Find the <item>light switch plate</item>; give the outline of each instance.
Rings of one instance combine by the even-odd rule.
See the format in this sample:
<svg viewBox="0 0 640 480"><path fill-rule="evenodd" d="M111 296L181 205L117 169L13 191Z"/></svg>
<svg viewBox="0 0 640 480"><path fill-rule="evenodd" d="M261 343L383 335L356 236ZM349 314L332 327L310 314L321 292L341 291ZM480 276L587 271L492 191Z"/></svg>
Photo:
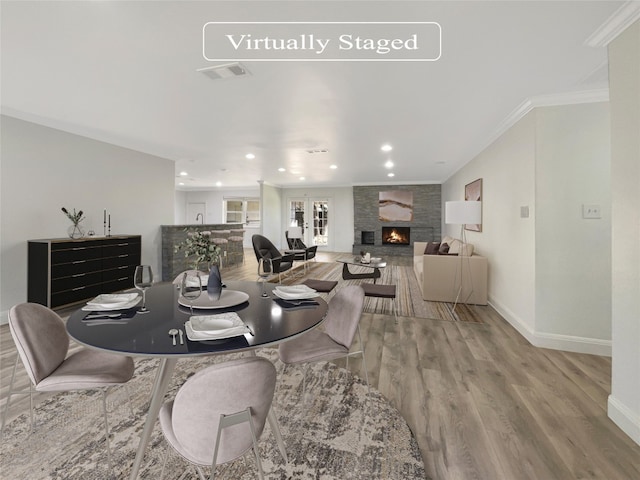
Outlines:
<svg viewBox="0 0 640 480"><path fill-rule="evenodd" d="M529 218L529 206L521 206L520 209L520 217L523 218Z"/></svg>
<svg viewBox="0 0 640 480"><path fill-rule="evenodd" d="M601 209L600 205L594 204L583 204L582 208L583 210L583 219L597 219L601 218Z"/></svg>

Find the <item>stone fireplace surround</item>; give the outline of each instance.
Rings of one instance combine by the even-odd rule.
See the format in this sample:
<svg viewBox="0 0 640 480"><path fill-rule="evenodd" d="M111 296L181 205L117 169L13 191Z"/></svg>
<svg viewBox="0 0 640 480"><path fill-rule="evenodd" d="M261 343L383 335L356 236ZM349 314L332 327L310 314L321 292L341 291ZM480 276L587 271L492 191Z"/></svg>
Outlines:
<svg viewBox="0 0 640 480"><path fill-rule="evenodd" d="M353 187L354 209L354 232L352 253L358 256L362 250L376 256L385 256L392 255L413 256L412 244L417 241L426 242L439 240L441 236L441 184L428 184L424 185L358 186ZM409 190L413 192L413 220L405 222L383 222L379 220L378 210L379 192L392 190ZM410 245L382 244L382 226L389 227L410 227ZM370 241L372 237L373 243L364 243L363 240Z"/></svg>

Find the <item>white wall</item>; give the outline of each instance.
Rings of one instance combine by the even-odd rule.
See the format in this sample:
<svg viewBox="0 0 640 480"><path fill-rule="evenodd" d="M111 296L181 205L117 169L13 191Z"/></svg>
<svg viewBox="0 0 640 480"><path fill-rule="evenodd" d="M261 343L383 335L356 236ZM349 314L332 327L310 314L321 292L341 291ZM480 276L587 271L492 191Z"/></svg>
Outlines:
<svg viewBox="0 0 640 480"><path fill-rule="evenodd" d="M174 163L168 160L16 119L11 117L1 116L1 178L0 297L0 321L6 319L6 313L11 305L27 301L27 240L33 239L65 237L70 222L61 211L61 207L81 209L87 214L83 226L99 234L103 234L103 209L107 209L111 214L112 234L142 234L142 262L150 265L158 275L161 271L161 247L160 224L172 224L174 215Z"/></svg>
<svg viewBox="0 0 640 480"><path fill-rule="evenodd" d="M474 244L476 253L488 257L489 293L491 304L516 328L527 338L531 338L535 330L535 150L535 112L531 112L442 185L442 205L451 200L464 200L464 186L481 177L483 181L483 232L466 231L467 241ZM443 232L451 236L460 237L460 226L443 225ZM529 206L530 218L520 218L520 206Z"/></svg>
<svg viewBox="0 0 640 480"><path fill-rule="evenodd" d="M595 354L610 354L611 334L610 298L611 288L610 261L609 119L607 103L538 108L533 110L443 185L443 202L463 199L464 184L483 178L483 233L467 232L467 239L477 247L477 252L489 259L489 295L491 304L534 345ZM582 220L582 203L601 205L602 218L598 220ZM460 237L459 227L446 226L447 234ZM529 206L529 218L520 218L521 206Z"/></svg>
<svg viewBox="0 0 640 480"><path fill-rule="evenodd" d="M180 191L176 190L174 198L174 220L173 224L180 225L186 223L186 215L187 195L187 191Z"/></svg>
<svg viewBox="0 0 640 480"><path fill-rule="evenodd" d="M588 342L603 340L608 347L611 336L611 244L610 127L609 106L608 102L538 108L536 128L536 331L551 341L557 336L582 337ZM584 219L582 209L583 203L600 205L601 219Z"/></svg>
<svg viewBox="0 0 640 480"><path fill-rule="evenodd" d="M289 209L288 200L291 198L313 198L328 199L330 208L329 215L329 244L326 250L334 252L351 252L353 245L353 235L347 232L353 232L354 226L353 187L336 187L334 188L289 188L283 189L282 215L283 221L281 236L281 241L286 246L286 240L284 233L288 226L289 214L288 207Z"/></svg>
<svg viewBox="0 0 640 480"><path fill-rule="evenodd" d="M609 45L609 64L612 144L612 278L613 285L612 300L612 387L608 411L610 418L640 445L640 186L640 21L636 21Z"/></svg>
<svg viewBox="0 0 640 480"><path fill-rule="evenodd" d="M280 188L265 184L261 184L261 234L271 240L274 245L279 249L288 248L286 244L282 242L281 238L283 229L283 219L281 207L283 200L283 196L282 189Z"/></svg>
<svg viewBox="0 0 640 480"><path fill-rule="evenodd" d="M175 224L190 224L194 222L186 219L186 211L188 203L205 203L205 223L214 224L218 224L225 223L223 199L234 197L239 198L243 197L246 198L251 197L256 198L260 198L260 188L258 184L253 188L233 189L222 189L195 191L177 191L176 206ZM251 236L255 233L259 233L259 227L245 226L244 242L243 243L245 248L251 248Z"/></svg>

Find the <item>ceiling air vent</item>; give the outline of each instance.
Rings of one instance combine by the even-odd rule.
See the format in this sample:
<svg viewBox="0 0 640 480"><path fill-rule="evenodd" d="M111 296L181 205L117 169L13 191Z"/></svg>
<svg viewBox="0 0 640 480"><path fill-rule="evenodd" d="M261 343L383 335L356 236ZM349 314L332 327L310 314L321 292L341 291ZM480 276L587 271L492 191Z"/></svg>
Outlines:
<svg viewBox="0 0 640 480"><path fill-rule="evenodd" d="M197 71L202 73L214 80L236 77L240 77L250 75L250 73L245 66L238 62L231 63L198 69Z"/></svg>

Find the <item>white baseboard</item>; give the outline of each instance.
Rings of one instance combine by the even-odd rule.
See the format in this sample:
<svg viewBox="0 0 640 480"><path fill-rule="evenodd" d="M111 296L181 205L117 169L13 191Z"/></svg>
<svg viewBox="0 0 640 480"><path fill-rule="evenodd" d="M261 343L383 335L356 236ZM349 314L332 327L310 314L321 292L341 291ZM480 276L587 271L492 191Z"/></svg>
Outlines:
<svg viewBox="0 0 640 480"><path fill-rule="evenodd" d="M501 315L524 337L533 345L537 347L544 348L603 356L612 356L612 344L611 340L607 340L575 336L537 332L524 323L520 318L499 302L493 298L489 298L489 304Z"/></svg>
<svg viewBox="0 0 640 480"><path fill-rule="evenodd" d="M613 395L609 395L608 400L608 417L635 442L640 446L640 414L633 411L614 397Z"/></svg>

